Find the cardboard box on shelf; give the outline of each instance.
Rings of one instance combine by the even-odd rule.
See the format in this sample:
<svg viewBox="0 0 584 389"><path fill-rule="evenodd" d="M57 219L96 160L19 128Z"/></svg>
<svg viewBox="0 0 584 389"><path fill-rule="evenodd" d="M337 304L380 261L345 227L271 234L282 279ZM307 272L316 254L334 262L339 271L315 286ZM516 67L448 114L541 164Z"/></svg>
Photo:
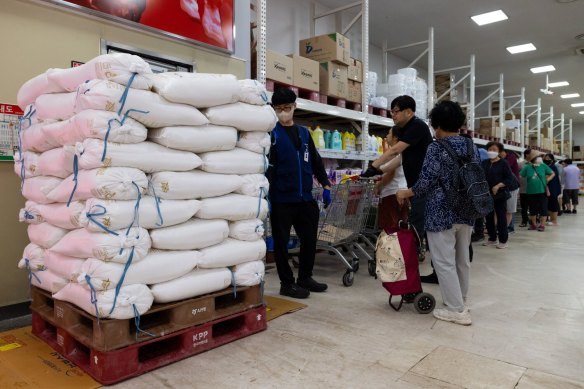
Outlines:
<svg viewBox="0 0 584 389"><path fill-rule="evenodd" d="M579 151L574 151L572 154L572 159L575 160L582 160L583 158L583 152Z"/></svg>
<svg viewBox="0 0 584 389"><path fill-rule="evenodd" d="M348 85L347 100L353 102L358 103L362 103L362 83L356 81L350 80L348 80Z"/></svg>
<svg viewBox="0 0 584 389"><path fill-rule="evenodd" d="M351 63L348 68L348 79L358 82L363 82L363 67L362 62L351 57L350 61Z"/></svg>
<svg viewBox="0 0 584 389"><path fill-rule="evenodd" d="M341 34L339 33L333 33L305 39L299 41L299 52L301 56L313 59L319 62L324 62L333 61L347 66L351 64L350 49L350 40Z"/></svg>
<svg viewBox="0 0 584 389"><path fill-rule="evenodd" d="M325 95L345 99L347 98L348 88L348 80L347 76L348 72L348 67L334 62L329 61L319 63L320 87L320 92Z"/></svg>
<svg viewBox="0 0 584 389"><path fill-rule="evenodd" d="M266 62L266 75L267 79L269 79L291 85L293 84L293 59L289 57L273 51L267 49Z"/></svg>
<svg viewBox="0 0 584 389"><path fill-rule="evenodd" d="M290 55L293 60L293 85L305 89L318 92L320 83L319 80L319 62L301 56L296 54Z"/></svg>

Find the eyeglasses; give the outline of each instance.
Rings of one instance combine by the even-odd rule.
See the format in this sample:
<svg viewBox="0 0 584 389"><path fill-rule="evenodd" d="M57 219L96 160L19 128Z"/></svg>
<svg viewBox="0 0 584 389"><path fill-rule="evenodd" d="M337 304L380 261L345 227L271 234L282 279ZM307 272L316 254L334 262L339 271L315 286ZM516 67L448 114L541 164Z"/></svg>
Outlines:
<svg viewBox="0 0 584 389"><path fill-rule="evenodd" d="M391 115L395 115L403 110L399 109L393 109L391 110L390 111Z"/></svg>
<svg viewBox="0 0 584 389"><path fill-rule="evenodd" d="M294 107L293 105L287 105L283 106L275 106L273 107L276 112L282 112L282 111L286 112L290 112Z"/></svg>

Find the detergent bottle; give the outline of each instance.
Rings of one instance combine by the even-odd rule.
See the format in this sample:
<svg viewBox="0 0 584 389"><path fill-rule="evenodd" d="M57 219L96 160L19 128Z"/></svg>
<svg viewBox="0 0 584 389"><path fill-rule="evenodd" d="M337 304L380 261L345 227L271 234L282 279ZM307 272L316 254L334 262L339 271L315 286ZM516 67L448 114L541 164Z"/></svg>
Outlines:
<svg viewBox="0 0 584 389"><path fill-rule="evenodd" d="M317 149L324 149L325 147L325 143L323 131L319 128L321 127L317 125L314 131L313 132L313 140Z"/></svg>
<svg viewBox="0 0 584 389"><path fill-rule="evenodd" d="M331 149L332 147L332 133L328 130L324 130L324 135L323 135L325 143L325 149Z"/></svg>
<svg viewBox="0 0 584 389"><path fill-rule="evenodd" d="M342 133L342 150L349 151L350 151L350 135L349 131L346 131Z"/></svg>
<svg viewBox="0 0 584 389"><path fill-rule="evenodd" d="M363 151L363 139L364 139L361 133L356 137L355 143L355 147L357 151Z"/></svg>
<svg viewBox="0 0 584 389"><path fill-rule="evenodd" d="M341 135L338 130L334 130L333 134L332 135L332 149L337 150L342 150L342 139Z"/></svg>
<svg viewBox="0 0 584 389"><path fill-rule="evenodd" d="M372 152L376 152L377 150L377 140L374 134L370 136L370 141L368 151Z"/></svg>
<svg viewBox="0 0 584 389"><path fill-rule="evenodd" d="M353 131L351 131L349 135L350 135L350 149L351 151L355 151L357 150L356 145L356 137Z"/></svg>

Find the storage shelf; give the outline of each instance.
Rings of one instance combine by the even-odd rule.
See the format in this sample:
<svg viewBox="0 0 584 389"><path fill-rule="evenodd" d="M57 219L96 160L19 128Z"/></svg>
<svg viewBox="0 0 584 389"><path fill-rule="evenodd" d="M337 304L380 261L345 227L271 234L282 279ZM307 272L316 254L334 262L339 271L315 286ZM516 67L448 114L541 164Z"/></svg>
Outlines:
<svg viewBox="0 0 584 389"><path fill-rule="evenodd" d="M372 152L346 151L344 150L320 149L318 152L322 158L334 159L357 160L365 161L366 160L373 160L379 157L380 154Z"/></svg>

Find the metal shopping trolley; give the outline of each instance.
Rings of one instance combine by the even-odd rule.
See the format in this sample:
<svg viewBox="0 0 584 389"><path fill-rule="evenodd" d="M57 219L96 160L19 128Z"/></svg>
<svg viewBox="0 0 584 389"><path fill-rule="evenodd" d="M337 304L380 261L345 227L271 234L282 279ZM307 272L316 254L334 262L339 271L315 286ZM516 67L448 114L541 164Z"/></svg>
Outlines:
<svg viewBox="0 0 584 389"><path fill-rule="evenodd" d="M331 189L331 204L325 209L322 200L322 188L315 188L312 193L319 205L320 214L317 241L317 249L325 250L332 254L337 256L346 267L342 280L344 286L352 286L354 278L354 273L358 271L360 258L355 251L355 249L364 255L368 260L372 259L360 242L362 228L369 215L369 209L374 197L374 182L370 180L361 180L357 177L345 180Z"/></svg>

